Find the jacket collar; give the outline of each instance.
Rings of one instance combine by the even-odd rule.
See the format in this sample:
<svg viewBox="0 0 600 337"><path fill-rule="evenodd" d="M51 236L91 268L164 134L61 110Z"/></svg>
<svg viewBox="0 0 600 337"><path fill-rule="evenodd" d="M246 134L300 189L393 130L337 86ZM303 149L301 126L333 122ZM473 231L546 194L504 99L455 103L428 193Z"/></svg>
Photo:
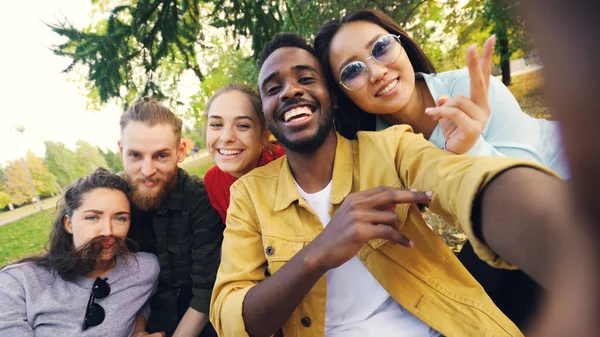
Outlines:
<svg viewBox="0 0 600 337"><path fill-rule="evenodd" d="M353 166L354 156L356 148L351 141L336 133L337 141L334 160L332 193L331 200L333 205L337 205L341 203L350 192L352 188L354 171ZM288 207L294 202L301 198L293 178L292 172L286 157L286 159L281 167L278 178L274 211L280 211Z"/></svg>

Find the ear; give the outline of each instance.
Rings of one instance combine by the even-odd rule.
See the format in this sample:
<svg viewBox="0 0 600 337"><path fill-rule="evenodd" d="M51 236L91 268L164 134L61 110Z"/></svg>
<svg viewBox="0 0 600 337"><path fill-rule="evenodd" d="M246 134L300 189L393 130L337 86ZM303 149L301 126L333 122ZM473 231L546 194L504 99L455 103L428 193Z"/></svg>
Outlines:
<svg viewBox="0 0 600 337"><path fill-rule="evenodd" d="M271 138L271 133L269 129L267 128L265 128L261 136L262 145L268 143L270 136Z"/></svg>
<svg viewBox="0 0 600 337"><path fill-rule="evenodd" d="M180 142L178 150L178 162L180 163L184 161L186 154L186 143L182 140L180 140Z"/></svg>
<svg viewBox="0 0 600 337"><path fill-rule="evenodd" d="M67 215L66 214L63 218L63 224L65 229L69 234L73 234L72 229L72 223L70 217Z"/></svg>
<svg viewBox="0 0 600 337"><path fill-rule="evenodd" d="M118 140L118 147L121 160L124 162L123 153L123 145L121 141L122 140Z"/></svg>

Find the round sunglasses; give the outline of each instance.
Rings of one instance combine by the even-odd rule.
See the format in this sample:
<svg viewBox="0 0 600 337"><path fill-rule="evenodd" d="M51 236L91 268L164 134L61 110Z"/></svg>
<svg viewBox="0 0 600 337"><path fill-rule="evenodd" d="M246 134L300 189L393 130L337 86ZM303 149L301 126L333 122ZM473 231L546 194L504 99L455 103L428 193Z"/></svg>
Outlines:
<svg viewBox="0 0 600 337"><path fill-rule="evenodd" d="M367 57L364 61L355 61L348 64L344 67L340 73L340 81L337 83L349 90L358 90L364 86L368 79L368 68L366 62L370 59L372 59L379 64L384 65L389 64L397 60L403 50L400 39L400 35L389 34L381 37L375 42L371 50L371 56Z"/></svg>
<svg viewBox="0 0 600 337"><path fill-rule="evenodd" d="M106 278L103 279L99 277L97 277L93 284L92 289L86 310L85 315L83 326L83 331L91 327L96 326L100 324L104 321L105 317L105 311L102 306L95 302L96 298L100 299L108 296L111 290Z"/></svg>

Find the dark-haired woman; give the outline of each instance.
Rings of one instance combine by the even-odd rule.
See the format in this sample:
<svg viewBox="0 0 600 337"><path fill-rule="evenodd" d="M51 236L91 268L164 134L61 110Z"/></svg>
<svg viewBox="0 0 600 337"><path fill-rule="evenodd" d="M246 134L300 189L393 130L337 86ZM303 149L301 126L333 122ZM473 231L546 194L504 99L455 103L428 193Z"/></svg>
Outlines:
<svg viewBox="0 0 600 337"><path fill-rule="evenodd" d="M354 138L357 131L371 131L397 124L407 124L434 144L451 152L491 156L505 156L530 159L552 169L564 178L568 178L569 171L563 150L558 123L531 117L523 112L513 95L499 80L490 76L495 37L491 37L484 45L480 62L474 46L467 51L467 69L437 73L430 61L421 49L394 20L380 11L364 10L346 15L343 19L329 22L321 27L315 38L315 48L321 60L331 88L337 98L340 106L337 127L344 136Z"/></svg>
<svg viewBox="0 0 600 337"><path fill-rule="evenodd" d="M332 91L338 99L339 109L336 126L339 132L349 138L354 138L357 132L379 130L395 124L407 124L437 146L453 153L490 156L505 156L529 159L549 167L566 179L570 174L564 153L558 123L531 117L523 112L513 95L499 80L490 76L495 37L488 39L484 45L480 61L475 46L467 50L467 69L438 73L422 50L393 19L380 11L362 10L347 15L340 20L331 21L321 27L315 38L315 48L320 58ZM530 314L535 309L538 287L521 272L497 270L478 259L468 242L458 258L482 285L500 309L521 328L527 324Z"/></svg>
<svg viewBox="0 0 600 337"><path fill-rule="evenodd" d="M129 187L124 179L101 168L90 175L75 182L66 189L54 220L47 251L44 255L27 258L4 268L0 272L0 336L145 336L145 321L150 313L149 299L156 287L159 269L156 257L146 253L131 253L132 245L125 241L130 225L130 212ZM150 336L162 336L161 332Z"/></svg>

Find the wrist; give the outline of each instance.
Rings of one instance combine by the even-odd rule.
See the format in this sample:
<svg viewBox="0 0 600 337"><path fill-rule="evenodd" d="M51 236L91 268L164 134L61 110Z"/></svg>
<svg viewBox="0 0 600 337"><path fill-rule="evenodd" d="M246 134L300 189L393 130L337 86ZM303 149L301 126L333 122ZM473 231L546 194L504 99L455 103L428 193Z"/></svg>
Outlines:
<svg viewBox="0 0 600 337"><path fill-rule="evenodd" d="M324 255L319 251L312 249L312 245L309 244L301 253L303 253L302 260L302 267L306 274L312 275L315 274L323 274L330 269L326 265L324 259Z"/></svg>

